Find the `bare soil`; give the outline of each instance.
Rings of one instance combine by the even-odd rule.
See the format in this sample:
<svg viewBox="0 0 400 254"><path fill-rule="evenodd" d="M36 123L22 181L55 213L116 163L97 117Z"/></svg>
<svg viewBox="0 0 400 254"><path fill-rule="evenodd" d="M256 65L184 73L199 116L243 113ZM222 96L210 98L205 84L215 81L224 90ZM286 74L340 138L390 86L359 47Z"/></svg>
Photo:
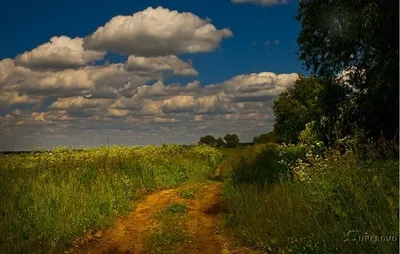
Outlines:
<svg viewBox="0 0 400 254"><path fill-rule="evenodd" d="M183 249L177 250L177 253L208 253L212 254L217 253L229 254L248 253L264 253L235 245L226 236L221 229L221 225L218 219L218 214L225 211L220 201L221 182L212 181L204 185L202 189L200 198L193 200L186 200L178 196L178 191L184 187L174 189L164 190L150 194L145 198L143 202L139 203L133 211L115 221L114 224L102 231L100 230L88 232L85 236L72 242L72 247L64 253L145 253L143 247L143 233L147 230L153 230L154 222L152 219L154 215L165 207L173 202L183 202L187 204L188 208L188 213L187 232L191 239L187 246ZM215 180L220 178L219 167L215 173Z"/></svg>

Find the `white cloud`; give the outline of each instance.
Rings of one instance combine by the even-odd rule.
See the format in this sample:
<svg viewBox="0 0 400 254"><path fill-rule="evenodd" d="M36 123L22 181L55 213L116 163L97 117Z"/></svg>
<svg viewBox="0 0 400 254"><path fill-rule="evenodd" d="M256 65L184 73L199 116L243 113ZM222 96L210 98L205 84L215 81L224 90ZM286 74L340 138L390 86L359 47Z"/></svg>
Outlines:
<svg viewBox="0 0 400 254"><path fill-rule="evenodd" d="M136 13L131 16L118 16L114 17L103 26L98 28L93 34L84 38L84 47L89 49L98 50L103 50L125 54L143 56L150 56L175 55L185 53L208 52L213 50L218 47L222 39L232 37L232 32L227 28L219 30L208 20L202 19L191 13L185 12L181 13L160 7L154 9L150 7L142 11Z"/></svg>
<svg viewBox="0 0 400 254"><path fill-rule="evenodd" d="M202 87L197 80L185 85L175 84L165 84L161 80L150 85L134 79L136 74L126 71L123 63L106 66L93 66L76 70L66 70L54 72L33 72L23 67L13 67L10 73L0 78L5 85L0 87L0 104L6 106L15 105L12 112L0 115L0 136L13 141L12 135L20 134L24 136L23 144L28 136L37 138L51 146L57 141L59 145L77 144L96 145L96 139L102 140L105 135L116 139L120 135L120 142L131 144L158 142L156 137L164 136L166 141L186 142L186 140L196 140L203 135L210 134L222 136L227 133L239 132L241 139L249 139L272 128L273 120L271 102L279 93L292 86L298 74L278 74L267 72L239 75L223 82ZM39 103L45 101L40 107L32 108L21 107L14 102ZM24 81L25 78L34 81L30 88L37 86L37 90L29 92L27 88L29 84ZM97 133L97 138L93 137L85 143L91 133ZM70 138L66 140L57 138L64 135ZM3 67L13 62L3 61ZM23 86L28 93L20 93ZM67 87L76 92L68 93ZM44 90L48 95L37 93ZM124 83L126 79L133 80ZM168 132L167 136L162 134Z"/></svg>
<svg viewBox="0 0 400 254"><path fill-rule="evenodd" d="M66 36L61 36L59 37L55 36L50 39L50 42L43 44L30 51L27 51L21 54L16 57L15 64L34 69L61 69L78 68L95 61L100 60L105 56L105 52L90 50L85 50L83 47L83 39L78 37L73 39Z"/></svg>
<svg viewBox="0 0 400 254"><path fill-rule="evenodd" d="M88 99L81 96L76 96L78 97L59 98L49 106L49 109L65 110L72 109L80 109L97 108L101 107L105 105L110 104L110 100L108 99Z"/></svg>
<svg viewBox="0 0 400 254"><path fill-rule="evenodd" d="M160 117L156 117L152 119L152 123L159 124L163 124L174 123L178 121L174 118L168 118Z"/></svg>
<svg viewBox="0 0 400 254"><path fill-rule="evenodd" d="M197 76L198 74L196 70L194 70L190 63L182 61L177 57L173 55L153 57L144 57L130 55L125 65L125 69L128 71L134 71L145 74L143 75L150 74L152 77L158 73L180 75Z"/></svg>
<svg viewBox="0 0 400 254"><path fill-rule="evenodd" d="M103 98L117 97L120 94L127 96L131 96L134 89L145 84L156 77L150 76L142 76L137 73L125 71L124 64L113 64L105 66L92 66L82 67L78 69L69 69L57 71L34 71L24 67L14 65L13 61L9 59L0 60L0 90L18 92L24 94L37 96L56 97L81 96Z"/></svg>
<svg viewBox="0 0 400 254"><path fill-rule="evenodd" d="M0 86L5 83L5 82L10 76L14 68L14 60L9 58L7 58L0 61Z"/></svg>
<svg viewBox="0 0 400 254"><path fill-rule="evenodd" d="M32 97L25 94L20 94L17 92L13 92L3 91L5 92L0 92L0 106L2 105L6 106L18 104L34 104L38 103L42 101L41 98L37 97Z"/></svg>
<svg viewBox="0 0 400 254"><path fill-rule="evenodd" d="M249 3L257 5L266 5L264 6L272 5L283 4L287 4L288 2L288 0L231 0L232 3L236 4L240 4Z"/></svg>
<svg viewBox="0 0 400 254"><path fill-rule="evenodd" d="M275 73L267 72L260 73L254 73L247 75L240 75L235 77L220 84L214 85L213 89L220 87L223 89L223 94L220 95L232 101L240 102L251 101L265 101L269 99L267 98L275 97L287 88L293 85L294 81L298 79L298 74L294 73L290 74L282 74L276 75Z"/></svg>
<svg viewBox="0 0 400 254"><path fill-rule="evenodd" d="M163 112L170 113L175 113L190 112L194 110L196 106L195 101L193 96L185 96L181 95L179 96L175 96L169 99L164 100L163 111Z"/></svg>

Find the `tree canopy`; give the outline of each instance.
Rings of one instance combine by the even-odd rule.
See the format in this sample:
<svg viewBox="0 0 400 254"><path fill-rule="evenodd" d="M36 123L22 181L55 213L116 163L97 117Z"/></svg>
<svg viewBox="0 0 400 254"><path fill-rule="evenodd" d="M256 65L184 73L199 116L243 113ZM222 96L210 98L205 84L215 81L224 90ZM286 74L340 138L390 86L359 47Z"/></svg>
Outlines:
<svg viewBox="0 0 400 254"><path fill-rule="evenodd" d="M397 133L399 118L399 14L399 1L395 0L382 1L378 0L339 0L335 1L323 0L302 0L299 4L298 12L296 19L300 22L302 27L297 41L299 46L299 59L303 62L306 69L312 71L321 81L323 85L335 88L331 83L345 83L335 78L343 71L347 71L346 75L347 83L353 88L347 94L344 100L340 93L338 101L343 100L333 113L325 114L329 121L344 124L348 130L340 130L347 134L357 128L362 128L370 137L376 137L382 132L388 138L392 138ZM326 113L330 111L324 107L330 106L326 103L321 105ZM327 96L334 99L335 93L328 93Z"/></svg>
<svg viewBox="0 0 400 254"><path fill-rule="evenodd" d="M205 136L200 138L200 139L199 143L201 144L205 144L211 146L216 146L216 139L211 135L207 135Z"/></svg>
<svg viewBox="0 0 400 254"><path fill-rule="evenodd" d="M323 94L323 88L318 79L312 76L308 77L301 76L295 83L294 87L290 88L286 91L280 94L278 98L274 100L273 107L275 118L274 131L279 139L285 142L292 143L297 143L300 132L305 128L306 123L319 118L321 115L321 97Z"/></svg>
<svg viewBox="0 0 400 254"><path fill-rule="evenodd" d="M254 145L259 144L276 143L277 141L276 135L274 131L269 132L264 134L262 134L253 138L253 143Z"/></svg>
<svg viewBox="0 0 400 254"><path fill-rule="evenodd" d="M239 137L235 134L227 134L224 137L225 142L226 140L226 146L229 148L234 148L239 146Z"/></svg>

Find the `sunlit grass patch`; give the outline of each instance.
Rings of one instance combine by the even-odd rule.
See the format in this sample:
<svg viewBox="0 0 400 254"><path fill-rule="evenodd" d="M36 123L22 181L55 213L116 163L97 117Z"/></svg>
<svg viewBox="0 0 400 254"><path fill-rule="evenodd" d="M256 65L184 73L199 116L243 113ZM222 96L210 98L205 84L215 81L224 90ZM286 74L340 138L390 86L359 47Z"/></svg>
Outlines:
<svg viewBox="0 0 400 254"><path fill-rule="evenodd" d="M144 248L146 253L180 253L188 241L189 237L186 233L187 208L187 204L177 203L173 203L165 208L161 211L155 216L156 222L156 227L153 229L145 233L145 244Z"/></svg>
<svg viewBox="0 0 400 254"><path fill-rule="evenodd" d="M174 203L163 210L164 215L165 214L174 213L186 213L187 209L187 205L185 204L178 203Z"/></svg>
<svg viewBox="0 0 400 254"><path fill-rule="evenodd" d="M195 199L197 194L201 187L200 185L196 185L196 186L188 188L183 189L178 192L178 195L183 198L187 199L191 199L191 200Z"/></svg>

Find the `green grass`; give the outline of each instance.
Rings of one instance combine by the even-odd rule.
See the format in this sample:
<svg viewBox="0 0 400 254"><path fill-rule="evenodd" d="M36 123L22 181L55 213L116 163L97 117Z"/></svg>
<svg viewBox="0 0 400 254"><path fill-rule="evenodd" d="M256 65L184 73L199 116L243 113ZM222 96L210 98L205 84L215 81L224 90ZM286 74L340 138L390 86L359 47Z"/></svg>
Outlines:
<svg viewBox="0 0 400 254"><path fill-rule="evenodd" d="M186 199L190 199L192 200L196 198L196 195L201 187L202 186L198 185L197 186L180 190L178 193L179 196Z"/></svg>
<svg viewBox="0 0 400 254"><path fill-rule="evenodd" d="M63 148L55 150L51 153L44 153L25 155L0 156L0 194L1 198L0 215L0 253L56 253L74 238L82 235L84 230L105 226L109 224L117 217L132 208L132 201L138 200L145 193L165 188L175 187L187 182L196 182L208 179L221 159L221 155L218 150L205 146L184 146L172 145L137 147L104 147L89 149L74 150Z"/></svg>
<svg viewBox="0 0 400 254"><path fill-rule="evenodd" d="M273 148L265 146L257 146L245 151L240 158L230 162L232 169L230 176L224 187L223 195L229 211L224 217L225 224L231 233L241 242L252 247L274 252L307 253L398 253L399 226L399 170L399 161L372 159L368 161L362 161L351 152L343 156L336 153L328 153L324 156L305 155L300 147ZM381 241L365 240L362 235L377 236L394 236L398 241ZM295 158L302 158L302 162L298 161L294 167ZM353 230L359 231L347 233Z"/></svg>
<svg viewBox="0 0 400 254"><path fill-rule="evenodd" d="M186 219L187 205L178 203L174 203L165 208L155 216L156 220L157 227L153 230L145 233L146 235L144 247L145 253L181 253L182 249L188 241L189 238L186 234Z"/></svg>
<svg viewBox="0 0 400 254"><path fill-rule="evenodd" d="M187 205L185 204L175 203L171 205L165 209L163 211L164 214L175 213L186 213L187 209Z"/></svg>

